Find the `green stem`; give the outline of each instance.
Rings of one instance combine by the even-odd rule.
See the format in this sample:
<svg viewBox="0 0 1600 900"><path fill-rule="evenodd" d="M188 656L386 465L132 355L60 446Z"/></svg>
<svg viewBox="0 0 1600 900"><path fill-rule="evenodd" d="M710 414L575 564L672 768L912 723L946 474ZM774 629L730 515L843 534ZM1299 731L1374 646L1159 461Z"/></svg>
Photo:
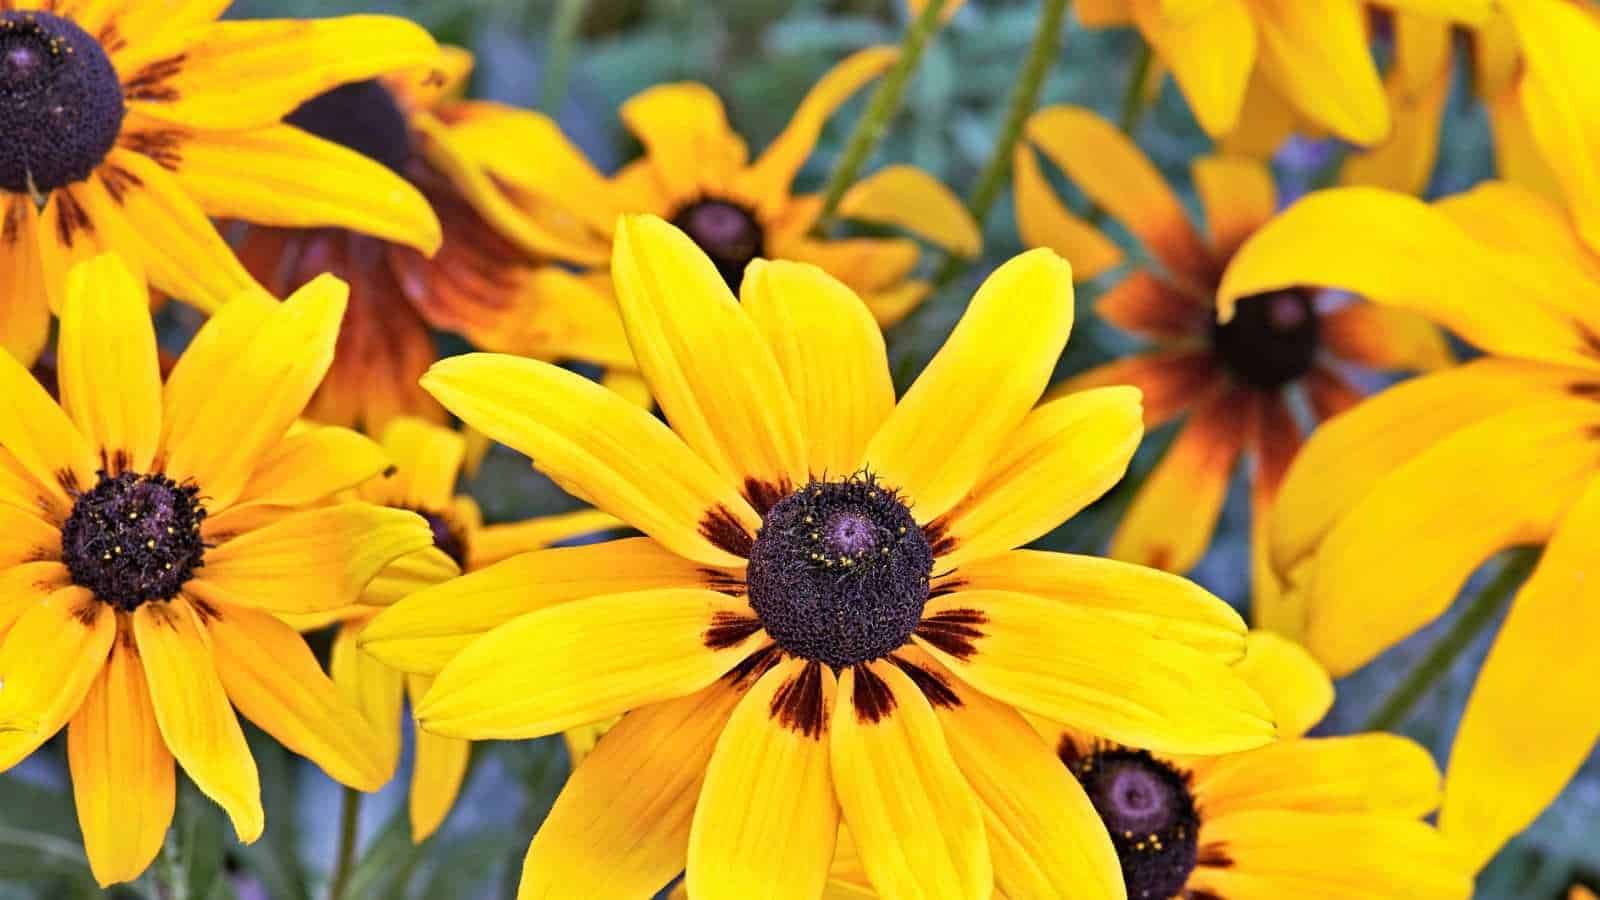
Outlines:
<svg viewBox="0 0 1600 900"><path fill-rule="evenodd" d="M339 845L328 896L330 900L343 900L355 862L360 815L364 794L346 786L342 795Z"/></svg>
<svg viewBox="0 0 1600 900"><path fill-rule="evenodd" d="M1122 99L1119 126L1124 133L1131 137L1138 125L1146 108L1146 96L1148 92L1148 81L1152 72L1153 58L1151 47L1147 44L1142 44L1139 55L1136 60Z"/></svg>
<svg viewBox="0 0 1600 900"><path fill-rule="evenodd" d="M162 849L161 862L158 878L159 894L167 900L189 900L189 885L178 847L179 843L176 831L168 837Z"/></svg>
<svg viewBox="0 0 1600 900"><path fill-rule="evenodd" d="M872 96L867 109L851 134L845 148L824 189L822 211L818 221L824 223L831 218L844 194L856 180L863 166L880 141L889 121L899 109L905 90L929 39L939 26L941 13L947 0L929 0L922 12L906 32L901 44L899 57Z"/></svg>
<svg viewBox="0 0 1600 900"><path fill-rule="evenodd" d="M1393 731L1405 721L1416 705L1450 670L1458 657L1497 616L1533 568L1539 556L1538 548L1519 548L1511 554L1493 580L1473 598L1461 615L1389 696L1380 709L1368 719L1364 731Z"/></svg>
<svg viewBox="0 0 1600 900"><path fill-rule="evenodd" d="M587 4L585 0L559 0L546 45L547 54L539 106L541 110L552 116L558 115L566 95L576 37Z"/></svg>

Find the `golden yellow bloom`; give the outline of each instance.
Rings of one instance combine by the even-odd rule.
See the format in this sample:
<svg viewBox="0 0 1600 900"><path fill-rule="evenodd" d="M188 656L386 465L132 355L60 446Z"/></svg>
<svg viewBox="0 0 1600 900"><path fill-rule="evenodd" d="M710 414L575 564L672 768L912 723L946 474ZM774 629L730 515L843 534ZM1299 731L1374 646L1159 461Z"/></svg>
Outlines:
<svg viewBox="0 0 1600 900"><path fill-rule="evenodd" d="M338 84L429 61L437 51L432 39L415 24L381 15L309 20L215 21L229 3L209 0L160 3L0 0L0 129L7 137L0 155L0 345L28 363L45 347L51 310L59 310L72 264L114 250L156 289L209 311L256 285L221 239L208 215L289 226L334 225L360 230L431 252L439 246L439 224L421 195L391 172L349 151L281 123L300 102Z"/></svg>
<svg viewBox="0 0 1600 900"><path fill-rule="evenodd" d="M615 517L590 510L536 518L516 524L484 526L477 504L467 495L453 495L466 453L466 439L458 432L420 420L402 417L394 420L383 432L382 446L394 470L363 484L356 493L364 501L420 514L430 525L432 545L395 561L372 581L359 604L318 617L290 617L301 628L319 627L333 620L340 623L332 648L331 677L345 698L362 710L378 736L383 758L392 772L401 754L404 697L409 696L414 705L433 682L429 676L403 673L380 662L357 647L357 637L381 607L467 571L475 571L516 554L545 547L580 536L623 527ZM415 753L409 803L413 839L420 843L436 830L454 805L468 763L469 743L419 730L415 730Z"/></svg>
<svg viewBox="0 0 1600 900"><path fill-rule="evenodd" d="M443 412L416 382L437 355L430 327L462 334L481 348L522 352L549 360L580 359L609 367L632 366L625 338L611 298L569 274L553 268L537 270L532 257L498 233L466 198L487 175L452 152L450 142L434 140L449 119L469 115L475 103L459 99L473 63L467 52L448 47L431 66L341 86L308 101L288 116L288 123L356 151L398 173L426 197L443 223L443 243L432 259L403 244L348 229L251 228L238 249L244 265L274 293L286 294L322 272L331 272L351 284L351 300L333 367L308 412L314 419L335 424L360 425L377 434L397 414L442 419Z"/></svg>
<svg viewBox="0 0 1600 900"><path fill-rule="evenodd" d="M1174 76L1201 127L1219 139L1237 130L1270 127L1288 115L1298 115L1355 144L1374 144L1389 135L1392 120L1386 94L1368 46L1367 3L1351 0L1082 0L1074 5L1081 20L1091 28L1134 25ZM1469 23L1482 23L1491 14L1491 0L1395 0L1384 6ZM1240 115L1249 106L1251 115Z"/></svg>
<svg viewBox="0 0 1600 900"><path fill-rule="evenodd" d="M328 366L344 304L342 286L333 278L316 281L281 304L253 293L221 306L162 384L145 288L115 257L104 255L72 271L62 309L59 406L10 354L0 354L0 674L0 770L16 764L70 722L67 752L90 866L102 885L136 878L159 850L173 813L175 761L229 813L240 840L253 842L264 828L258 775L233 709L346 785L374 791L389 778L376 738L355 707L343 702L302 639L274 613L305 613L347 605L391 560L429 545L429 528L416 515L359 503L310 506L381 471L386 464L379 447L351 432L323 427L284 437Z"/></svg>
<svg viewBox="0 0 1600 900"><path fill-rule="evenodd" d="M1275 213L1278 195L1268 165L1244 156L1203 156L1192 165L1209 232L1203 240L1178 198L1137 146L1109 123L1085 108L1058 106L1038 111L1026 126L1027 141L1016 150L1014 184L1019 230L1027 244L1054 248L1073 262L1076 277L1093 278L1122 262L1122 251L1094 227L1069 212L1046 181L1032 148L1038 148L1092 199L1137 236L1156 264L1132 272L1098 301L1097 310L1110 323L1153 342L1153 348L1109 363L1069 380L1048 397L1108 384L1132 384L1143 391L1146 428L1187 416L1171 448L1138 492L1111 543L1112 557L1182 573L1197 564L1209 546L1237 463L1246 458L1252 485L1252 595L1256 625L1296 632L1284 619L1297 614L1267 565L1265 529L1281 478L1300 446L1302 430L1291 409L1291 399L1302 394L1316 419L1327 419L1354 404L1361 396L1340 368L1429 369L1451 362L1444 338L1428 322L1411 314L1355 301L1335 307L1305 289L1266 292L1242 299L1235 320L1220 327L1215 321L1215 293L1237 247Z"/></svg>
<svg viewBox="0 0 1600 900"><path fill-rule="evenodd" d="M1450 758L1440 823L1475 865L1484 863L1558 794L1600 737L1600 665L1591 654L1560 652L1600 640L1600 602L1589 579L1600 513L1600 267L1560 207L1523 187L1493 182L1430 206L1403 195L1356 187L1311 195L1261 230L1240 252L1223 285L1221 299L1303 285L1334 285L1392 306L1426 314L1483 350L1487 357L1393 387L1323 426L1310 440L1286 478L1274 521L1272 551L1278 571L1292 574L1306 600L1307 646L1338 675L1348 673L1442 614L1473 571L1501 549L1521 544L1546 543L1543 559L1518 595L1472 691Z"/></svg>
<svg viewBox="0 0 1600 900"><path fill-rule="evenodd" d="M1568 896L1568 900L1597 900L1597 895L1590 889L1581 885L1575 885L1570 890Z"/></svg>
<svg viewBox="0 0 1600 900"><path fill-rule="evenodd" d="M759 256L815 263L860 294L882 325L899 320L926 296L931 285L912 274L922 255L916 241L891 237L821 238L812 234L822 208L820 196L792 194L792 183L834 110L895 61L897 50L878 46L851 55L821 79L801 103L787 127L757 159L750 160L745 140L732 132L719 97L702 84L682 83L654 86L625 102L620 112L624 123L643 145L647 154L608 179L597 172L551 120L535 112L485 103L474 104L437 138L489 174L475 200L485 217L528 251L581 266L604 267L610 259L619 214L648 213L670 220L691 234L736 291L748 263ZM887 167L851 187L837 209L844 218L896 227L968 256L978 253L981 235L960 201L935 179L910 165Z"/></svg>
<svg viewBox="0 0 1600 900"><path fill-rule="evenodd" d="M646 537L529 553L412 596L378 615L361 639L368 652L402 669L438 676L417 712L422 727L452 737L526 739L627 713L580 766L530 848L521 895L648 896L686 867L696 897L821 893L843 812L875 884L901 892L987 900L995 884L1018 897L1092 884L1114 897L1106 834L1068 778L1038 785L1029 776L1051 752L1019 716L1016 707L1173 752L1217 752L1259 746L1273 735L1266 707L1230 667L1242 652L1243 624L1227 605L1179 577L1096 558L1020 550L1120 479L1142 432L1137 392L1124 386L1084 392L1033 409L1065 344L1073 315L1070 268L1052 253L1036 250L1000 267L979 290L948 342L897 404L878 326L853 292L811 265L753 261L738 302L712 261L682 232L656 217L624 218L612 271L634 354L671 427L594 383L542 362L479 353L436 363L423 385L471 426L524 453L567 489L643 531ZM1009 843L1025 823L1026 850Z"/></svg>

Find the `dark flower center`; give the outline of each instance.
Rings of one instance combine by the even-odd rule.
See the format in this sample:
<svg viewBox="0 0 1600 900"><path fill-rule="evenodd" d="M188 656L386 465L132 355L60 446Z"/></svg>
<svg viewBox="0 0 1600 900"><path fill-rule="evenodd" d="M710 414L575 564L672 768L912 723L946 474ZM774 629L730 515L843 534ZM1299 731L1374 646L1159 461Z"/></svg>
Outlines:
<svg viewBox="0 0 1600 900"><path fill-rule="evenodd" d="M121 86L114 68L99 43L72 21L44 12L32 11L0 11L0 137L0 190L12 193L44 193L88 178L115 144L125 112Z"/></svg>
<svg viewBox="0 0 1600 900"><path fill-rule="evenodd" d="M738 293L746 267L750 262L764 253L764 236L762 228L751 211L734 203L718 200L700 200L681 209L673 218L672 223L685 232L709 256L732 290Z"/></svg>
<svg viewBox="0 0 1600 900"><path fill-rule="evenodd" d="M129 612L149 600L170 600L203 564L204 546L200 531L207 510L199 503L197 486L179 485L161 474L142 475L126 472L113 476L102 471L94 488L77 496L62 532L62 555L74 583L89 589L103 601Z"/></svg>
<svg viewBox="0 0 1600 900"><path fill-rule="evenodd" d="M1197 864L1200 821L1186 776L1144 751L1118 749L1101 751L1068 762L1106 826L1121 862L1129 900L1167 900L1179 895Z"/></svg>
<svg viewBox="0 0 1600 900"><path fill-rule="evenodd" d="M885 656L904 644L918 623L928 596L934 553L904 502L865 473L840 481L815 481L777 502L765 516L749 557L747 577L751 605L775 643L794 655L840 668Z"/></svg>
<svg viewBox="0 0 1600 900"><path fill-rule="evenodd" d="M399 173L412 156L410 128L406 117L391 92L375 79L342 85L308 100L286 117L287 123L356 151Z"/></svg>
<svg viewBox="0 0 1600 900"><path fill-rule="evenodd" d="M461 568L466 568L467 548L466 536L454 526L450 519L440 513L418 510L418 514L424 518L430 527L435 547L447 555Z"/></svg>
<svg viewBox="0 0 1600 900"><path fill-rule="evenodd" d="M1238 301L1234 318L1226 324L1212 323L1212 338L1215 351L1237 377L1252 386L1264 389L1278 388L1302 376L1311 369L1318 346L1319 322L1311 294L1302 290L1286 290L1248 297Z"/></svg>

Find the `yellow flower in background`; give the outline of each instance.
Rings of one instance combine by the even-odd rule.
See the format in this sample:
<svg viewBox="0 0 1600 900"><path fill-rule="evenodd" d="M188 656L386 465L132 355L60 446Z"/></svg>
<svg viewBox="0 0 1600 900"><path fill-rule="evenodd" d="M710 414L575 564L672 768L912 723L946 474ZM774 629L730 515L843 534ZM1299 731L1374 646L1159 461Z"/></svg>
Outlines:
<svg viewBox="0 0 1600 900"><path fill-rule="evenodd" d="M1387 138L1393 121L1385 91L1368 45L1367 3L1350 0L1082 0L1074 6L1082 23L1092 28L1136 25L1151 48L1173 75L1201 127L1214 138L1223 138L1238 129L1267 128L1294 114L1356 144L1371 145ZM1384 5L1399 11L1422 13L1470 24L1483 23L1491 13L1492 0L1395 0Z"/></svg>
<svg viewBox="0 0 1600 900"><path fill-rule="evenodd" d="M437 138L489 174L476 200L483 214L529 251L577 265L604 269L610 259L619 214L651 213L673 222L697 241L736 292L748 262L760 257L815 263L860 294L882 326L896 322L925 298L931 286L911 274L923 255L916 241L895 237L814 237L823 203L820 196L793 194L792 184L834 110L895 61L896 49L876 46L847 57L812 88L782 133L753 161L743 138L732 132L720 99L704 84L680 83L655 86L623 103L621 120L645 148L645 155L609 179L599 174L550 119L536 112L484 103L474 104ZM934 178L911 166L896 165L861 180L846 193L837 211L844 218L900 228L965 256L977 255L982 238L960 200Z"/></svg>
<svg viewBox="0 0 1600 900"><path fill-rule="evenodd" d="M313 98L288 115L287 123L356 151L398 173L425 196L443 223L443 243L431 258L402 243L348 229L249 228L238 249L246 268L275 294L286 294L325 271L350 283L351 297L334 365L307 413L322 422L364 427L376 435L396 415L417 415L440 421L444 413L416 383L437 355L431 328L459 333L486 350L515 350L549 360L579 359L610 367L631 367L631 358L613 302L561 270L535 267L535 259L504 237L480 215L466 197L487 175L451 153L449 143L433 140L449 118L468 114L474 102L460 99L473 63L466 51L447 47L431 65L341 86Z"/></svg>
<svg viewBox="0 0 1600 900"><path fill-rule="evenodd" d="M988 899L995 885L1016 897L1061 892L1120 897L1105 829L1068 778L1040 785L1029 777L1052 753L1017 713L1019 708L1172 752L1221 752L1263 745L1274 734L1265 705L1230 667L1243 652L1243 623L1231 609L1187 580L1098 558L1020 550L1119 480L1142 433L1137 392L1123 386L1085 392L1034 408L1065 344L1073 313L1070 268L1048 250L1021 255L988 277L942 350L897 404L877 323L850 290L810 265L752 262L739 303L712 261L681 231L651 216L621 222L613 273L631 345L670 426L594 383L545 363L479 353L437 363L423 384L467 423L523 453L575 495L641 529L646 537L526 554L415 595L380 613L360 639L370 653L404 670L439 675L417 711L422 727L455 738L528 739L628 712L577 769L529 850L521 895L647 896L685 869L696 897L743 897L776 889L813 897L823 889L841 820L848 823L874 884L893 893Z"/></svg>
<svg viewBox="0 0 1600 900"><path fill-rule="evenodd" d="M474 571L516 554L622 526L616 518L592 510L540 517L514 524L485 526L475 500L453 493L466 456L466 438L457 431L405 416L392 421L382 435L382 447L393 468L392 472L364 483L356 493L363 501L420 514L430 526L432 545L395 561L372 581L359 604L316 617L290 617L289 621L306 630L335 621L340 624L332 647L331 676L345 698L362 710L376 732L383 758L392 772L401 752L405 697L417 703L431 684L431 677L400 672L381 663L357 647L357 636L379 610L421 589L451 579L463 571ZM467 741L437 736L419 729L415 731L415 756L408 800L413 840L420 843L438 829L453 807L466 772L470 747Z"/></svg>
<svg viewBox="0 0 1600 900"><path fill-rule="evenodd" d="M1561 208L1535 192L1505 183L1490 183L1429 206L1404 195L1356 187L1312 194L1261 230L1239 253L1222 287L1223 310L1233 297L1306 285L1331 285L1429 316L1486 352L1482 359L1395 386L1326 424L1310 439L1285 480L1273 523L1272 552L1278 571L1291 575L1305 601L1304 640L1337 677L1351 672L1443 613L1473 572L1498 551L1517 545L1546 544L1544 556L1518 595L1474 686L1449 761L1440 826L1480 866L1556 797L1600 738L1600 665L1591 654L1561 652L1600 641L1600 601L1590 577L1600 511L1600 268Z"/></svg>
<svg viewBox="0 0 1600 900"><path fill-rule="evenodd" d="M71 265L108 251L116 252L157 290L210 311L256 285L221 239L208 215L290 226L335 225L358 229L431 252L439 246L439 225L422 196L391 172L341 147L316 139L280 122L299 103L338 84L428 62L438 50L426 32L408 21L379 15L313 20L215 21L228 3L108 3L8 0L0 8L0 130L7 136L0 154L0 346L30 364L46 345L51 310L59 310Z"/></svg>
<svg viewBox="0 0 1600 900"><path fill-rule="evenodd" d="M1277 192L1267 164L1246 157L1204 156L1192 164L1209 234L1202 240L1180 201L1142 151L1112 125L1087 109L1059 105L1035 113L1015 154L1014 187L1019 230L1027 245L1051 247L1072 261L1077 278L1095 278L1123 261L1120 248L1058 200L1033 152L1035 147L1143 244L1154 264L1134 271L1099 298L1096 309L1109 323L1152 342L1155 346L1069 379L1047 397L1108 384L1133 384L1143 392L1146 428L1185 418L1174 442L1135 496L1110 545L1112 557L1183 573L1199 562L1212 540L1237 463L1245 459L1252 488L1252 598L1256 625L1297 633L1284 619L1295 615L1290 598L1283 597L1266 558L1266 527L1280 482L1303 437L1290 401L1303 396L1315 420L1328 419L1357 402L1361 394L1340 368L1429 369L1450 363L1448 345L1433 326L1412 314L1354 301L1335 307L1307 289L1262 292L1239 301L1238 315L1226 326L1215 323L1215 293L1237 247L1276 212Z"/></svg>
<svg viewBox="0 0 1600 900"><path fill-rule="evenodd" d="M1597 900L1597 895L1590 889L1581 885L1576 885L1571 888L1568 895L1568 900Z"/></svg>
<svg viewBox="0 0 1600 900"><path fill-rule="evenodd" d="M350 432L324 428L284 437L328 366L344 301L338 281L321 279L282 303L251 294L220 307L162 385L145 287L113 256L102 256L72 271L62 309L59 407L18 361L0 353L0 680L0 770L12 767L67 725L68 758L83 836L93 872L102 885L135 879L159 851L174 811L174 761L230 815L240 840L251 843L263 832L263 813L257 772L234 709L345 785L373 791L389 779L376 738L355 707L342 701L302 638L273 614L336 608L351 603L390 561L428 545L428 526L416 515L355 503L308 507L379 472L386 464L378 447Z"/></svg>

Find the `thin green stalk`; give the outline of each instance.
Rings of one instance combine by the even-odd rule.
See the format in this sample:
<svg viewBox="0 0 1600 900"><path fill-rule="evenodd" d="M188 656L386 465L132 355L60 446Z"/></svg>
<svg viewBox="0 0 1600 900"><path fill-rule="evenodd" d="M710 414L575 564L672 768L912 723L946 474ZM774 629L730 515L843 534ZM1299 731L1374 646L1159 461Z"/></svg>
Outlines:
<svg viewBox="0 0 1600 900"><path fill-rule="evenodd" d="M166 900L189 900L189 885L184 866L180 856L178 834L170 834L162 849L160 866L157 880L158 884L158 894Z"/></svg>
<svg viewBox="0 0 1600 900"><path fill-rule="evenodd" d="M1532 570L1539 556L1538 548L1519 548L1513 552L1491 582L1473 598L1461 615L1367 721L1365 731L1393 731L1405 721L1416 705L1450 670L1459 656L1498 615Z"/></svg>
<svg viewBox="0 0 1600 900"><path fill-rule="evenodd" d="M342 794L339 844L329 891L329 900L343 900L355 862L361 808L364 796L360 791L346 787Z"/></svg>
<svg viewBox="0 0 1600 900"><path fill-rule="evenodd" d="M566 95L576 37L587 5L587 0L558 0L546 45L547 52L539 108L552 116L558 115Z"/></svg>
<svg viewBox="0 0 1600 900"><path fill-rule="evenodd" d="M1148 82L1152 72L1153 54L1150 46L1146 43L1142 45L1122 99L1119 126L1123 132L1131 137L1137 127L1147 106Z"/></svg>
<svg viewBox="0 0 1600 900"><path fill-rule="evenodd" d="M941 14L947 0L929 0L923 10L907 31L901 44L899 57L873 94L868 107L848 139L845 149L829 178L824 190L822 211L818 221L824 223L831 218L844 194L857 179L862 168L880 141L889 122L900 107L904 92L930 38L939 28Z"/></svg>

